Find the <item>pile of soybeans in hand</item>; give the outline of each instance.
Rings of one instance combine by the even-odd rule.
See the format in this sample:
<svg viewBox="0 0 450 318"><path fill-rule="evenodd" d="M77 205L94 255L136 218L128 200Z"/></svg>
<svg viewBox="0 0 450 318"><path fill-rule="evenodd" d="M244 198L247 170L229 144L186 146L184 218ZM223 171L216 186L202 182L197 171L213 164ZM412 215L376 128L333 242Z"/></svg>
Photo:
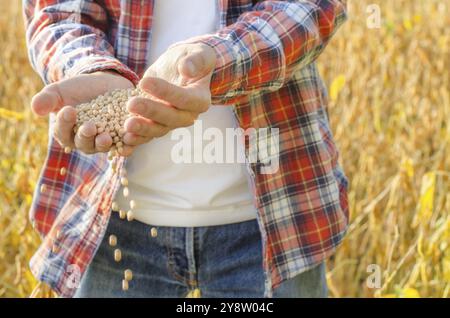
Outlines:
<svg viewBox="0 0 450 318"><path fill-rule="evenodd" d="M88 102L80 104L76 106L77 114L77 120L74 129L74 133L77 133L78 129L86 122L91 122L95 124L97 128L97 134L100 134L104 132L109 133L113 142L109 154L109 159L122 154L124 144L122 139L125 133L124 126L124 122L130 115L127 109L127 100L134 96L144 95L142 91L138 88L131 88L129 89L117 89L98 96L94 99Z"/></svg>

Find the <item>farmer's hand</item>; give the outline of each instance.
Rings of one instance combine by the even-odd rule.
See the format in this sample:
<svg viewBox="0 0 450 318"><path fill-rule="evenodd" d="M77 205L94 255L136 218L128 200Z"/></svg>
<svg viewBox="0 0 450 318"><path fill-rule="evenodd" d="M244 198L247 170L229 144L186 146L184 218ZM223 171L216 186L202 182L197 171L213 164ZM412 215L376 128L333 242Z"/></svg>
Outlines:
<svg viewBox="0 0 450 318"><path fill-rule="evenodd" d="M211 103L210 82L215 65L216 57L214 50L205 44L180 44L170 48L164 53L149 67L139 85L142 90L153 97L152 98L136 97L129 100L128 105L129 112L140 116L133 116L125 121L125 127L126 133L123 140L126 145L135 146L148 142L155 136L162 136L174 128L191 126L197 118L199 114L206 111Z"/></svg>
<svg viewBox="0 0 450 318"><path fill-rule="evenodd" d="M87 102L106 92L116 89L127 89L135 86L130 81L117 73L107 71L81 75L48 85L33 97L31 105L34 112L40 116L45 116L52 112L57 113L54 131L54 135L56 139L63 147L68 146L72 148L76 148L88 154L99 152L105 152L109 150L112 144L112 139L108 133L102 133L98 135L96 125L90 122L83 124L75 136L73 129L76 122L76 111L74 107L80 103ZM124 153L132 151L124 148Z"/></svg>

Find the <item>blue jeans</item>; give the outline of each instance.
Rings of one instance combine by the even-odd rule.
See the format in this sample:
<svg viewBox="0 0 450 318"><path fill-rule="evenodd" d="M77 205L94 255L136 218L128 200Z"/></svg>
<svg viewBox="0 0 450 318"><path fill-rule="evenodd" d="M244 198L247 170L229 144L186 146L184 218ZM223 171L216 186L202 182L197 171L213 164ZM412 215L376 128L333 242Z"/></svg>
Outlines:
<svg viewBox="0 0 450 318"><path fill-rule="evenodd" d="M256 220L219 226L203 227L157 227L157 237L150 236L150 226L137 221L128 222L119 218L117 213L113 213L104 238L93 260L83 278L75 297L184 297L194 289L200 289L201 297L222 298L239 297L264 297L264 274L262 264L262 245L260 231ZM327 289L325 275L324 263L285 282L273 291L273 297L327 297ZM125 269L132 269L133 275L128 291L122 291L122 281ZM120 248L122 256L121 262L115 262L113 254L115 248ZM117 236L117 247L112 247L108 243L111 233Z"/></svg>

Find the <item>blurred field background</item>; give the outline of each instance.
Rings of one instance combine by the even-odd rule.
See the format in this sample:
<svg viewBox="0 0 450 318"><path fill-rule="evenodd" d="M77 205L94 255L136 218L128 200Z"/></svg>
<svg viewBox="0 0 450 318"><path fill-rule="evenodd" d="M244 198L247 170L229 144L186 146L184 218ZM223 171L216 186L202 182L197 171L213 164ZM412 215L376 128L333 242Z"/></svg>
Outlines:
<svg viewBox="0 0 450 318"><path fill-rule="evenodd" d="M341 161L350 180L351 225L346 240L328 264L328 281L331 297L450 297L450 102L449 59L450 33L449 2L440 0L354 0L349 2L351 19L340 30L319 60L320 69L330 89L330 113L333 129L341 154ZM0 1L0 134L1 138L0 157L0 297L27 297L37 283L28 270L28 261L40 242L28 221L28 212L34 187L46 153L47 133L47 121L31 115L29 105L32 95L40 89L42 84L29 65L26 51L20 1ZM381 28L367 28L367 20L370 14L367 10L369 4L377 4L381 10ZM380 286L374 277L380 269ZM377 288L367 283L368 278Z"/></svg>

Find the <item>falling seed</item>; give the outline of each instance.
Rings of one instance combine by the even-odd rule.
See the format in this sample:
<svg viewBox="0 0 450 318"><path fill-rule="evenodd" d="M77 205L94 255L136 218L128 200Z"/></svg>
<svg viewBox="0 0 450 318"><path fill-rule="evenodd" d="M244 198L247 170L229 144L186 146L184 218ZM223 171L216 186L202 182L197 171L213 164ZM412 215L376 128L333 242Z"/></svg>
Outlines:
<svg viewBox="0 0 450 318"><path fill-rule="evenodd" d="M127 213L127 220L130 221L130 222L134 220L134 214L130 209Z"/></svg>
<svg viewBox="0 0 450 318"><path fill-rule="evenodd" d="M46 192L47 188L46 184L42 184L40 188L40 193L44 194Z"/></svg>
<svg viewBox="0 0 450 318"><path fill-rule="evenodd" d="M113 203L112 201L112 210L115 211L119 211L119 207L118 203L114 201Z"/></svg>
<svg viewBox="0 0 450 318"><path fill-rule="evenodd" d="M123 291L127 291L129 287L128 281L125 279L123 279L122 282L122 289Z"/></svg>
<svg viewBox="0 0 450 318"><path fill-rule="evenodd" d="M61 231L59 230L56 231L56 235L55 235L57 240L60 240L62 235Z"/></svg>
<svg viewBox="0 0 450 318"><path fill-rule="evenodd" d="M114 173L117 172L117 162L115 161L114 160L111 164L112 169Z"/></svg>
<svg viewBox="0 0 450 318"><path fill-rule="evenodd" d="M71 147L67 146L64 148L64 152L67 154L71 153L72 150Z"/></svg>
<svg viewBox="0 0 450 318"><path fill-rule="evenodd" d="M136 202L134 200L130 200L130 207L131 209L135 209L136 207Z"/></svg>
<svg viewBox="0 0 450 318"><path fill-rule="evenodd" d="M58 249L57 245L53 244L52 247L52 253L57 254L59 251L59 247Z"/></svg>
<svg viewBox="0 0 450 318"><path fill-rule="evenodd" d="M124 187L123 190L123 195L125 198L129 196L129 188L128 187Z"/></svg>
<svg viewBox="0 0 450 318"><path fill-rule="evenodd" d="M124 277L126 281L131 281L133 277L133 274L131 270L130 269L126 269L124 272Z"/></svg>
<svg viewBox="0 0 450 318"><path fill-rule="evenodd" d="M150 232L151 236L151 237L155 238L153 237L157 237L158 233L156 228L154 227L152 227Z"/></svg>
<svg viewBox="0 0 450 318"><path fill-rule="evenodd" d="M128 179L125 177L121 177L121 185L126 187L127 185L128 187Z"/></svg>
<svg viewBox="0 0 450 318"><path fill-rule="evenodd" d="M114 235L110 235L109 238L109 245L113 247L117 245L117 237Z"/></svg>
<svg viewBox="0 0 450 318"><path fill-rule="evenodd" d="M127 215L127 214L124 210L120 210L119 213L120 220L121 219L125 219Z"/></svg>
<svg viewBox="0 0 450 318"><path fill-rule="evenodd" d="M60 175L63 176L65 175L67 171L65 167L62 167L60 170Z"/></svg>
<svg viewBox="0 0 450 318"><path fill-rule="evenodd" d="M122 254L120 249L115 249L114 252L114 259L116 262L120 262L122 258Z"/></svg>

